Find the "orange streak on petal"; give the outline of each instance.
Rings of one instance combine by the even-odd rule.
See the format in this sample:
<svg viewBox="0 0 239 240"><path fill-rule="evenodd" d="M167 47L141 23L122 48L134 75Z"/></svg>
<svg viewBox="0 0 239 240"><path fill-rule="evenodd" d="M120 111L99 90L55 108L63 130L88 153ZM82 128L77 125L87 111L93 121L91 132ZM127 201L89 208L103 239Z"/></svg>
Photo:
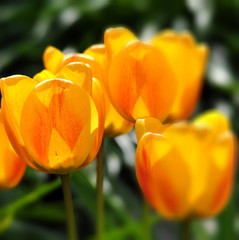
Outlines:
<svg viewBox="0 0 239 240"><path fill-rule="evenodd" d="M96 108L89 94L75 84L69 81L58 79L52 79L38 84L28 97L24 105L21 123L21 131L23 139L35 165L40 167L50 173L54 173L65 174L77 170L88 158L92 150L98 128L98 118Z"/></svg>
<svg viewBox="0 0 239 240"><path fill-rule="evenodd" d="M176 82L171 70L164 55L152 45L138 41L134 41L121 50L117 56L113 59L109 70L108 87L111 101L116 108L124 117L130 121L135 121L136 119L148 117L152 116L163 120L166 118L174 102L176 87Z"/></svg>
<svg viewBox="0 0 239 240"><path fill-rule="evenodd" d="M72 150L73 150L76 143L81 132L83 128L83 123L81 119L77 119L74 112L70 111L69 112L70 105L71 104L66 101L67 97L65 95L65 89L63 89L57 94L52 95L52 99L48 109L50 117L53 119L53 126L59 133L66 142L70 148Z"/></svg>

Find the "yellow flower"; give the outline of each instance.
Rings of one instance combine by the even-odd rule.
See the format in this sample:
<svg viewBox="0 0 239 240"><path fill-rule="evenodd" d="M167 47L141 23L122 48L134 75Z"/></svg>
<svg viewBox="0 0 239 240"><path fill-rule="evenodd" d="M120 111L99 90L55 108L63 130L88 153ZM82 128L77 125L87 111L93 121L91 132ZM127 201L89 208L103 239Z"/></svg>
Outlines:
<svg viewBox="0 0 239 240"><path fill-rule="evenodd" d="M154 208L163 216L170 219L180 219L192 217L210 217L219 213L226 204L230 196L233 185L234 179L236 151L236 140L230 129L228 119L223 115L216 111L210 111L195 119L191 124L184 122L169 125L162 125L159 120L154 118L140 119L136 121L136 132L138 143L136 154L136 172L138 181L145 196Z"/></svg>
<svg viewBox="0 0 239 240"><path fill-rule="evenodd" d="M206 60L207 50L206 46L197 46L192 37L188 34L177 35L176 33L170 32L160 34L155 37L149 42L143 42L138 40L132 32L125 28L111 28L106 30L104 38L107 53L108 65L108 76L105 83L109 96L113 104L120 113L128 120L134 121L140 118L151 117L155 117L162 121L169 117L171 120L187 118L193 110L197 101L201 87L201 82Z"/></svg>
<svg viewBox="0 0 239 240"><path fill-rule="evenodd" d="M65 56L61 51L51 46L47 47L43 55L43 59L46 71L44 70L45 73L49 72L53 74L57 74L64 66L70 63L77 62L81 62L89 65L92 71L92 76L97 79L101 82L103 89L104 87L104 80L106 76L105 53L105 48L103 44L94 45L86 50L83 54L70 54ZM104 94L105 102L105 114L104 137L112 137L126 133L133 128L133 124L122 117L115 109L110 102L106 94Z"/></svg>
<svg viewBox="0 0 239 240"><path fill-rule="evenodd" d="M168 63L167 59L161 51L150 43L139 41L130 31L125 28L110 28L105 31L104 42L106 47L108 62L108 76L105 83L111 102L123 117L133 122L140 118L151 117L155 117L163 121L168 115L173 105L177 88L176 80L172 70Z"/></svg>
<svg viewBox="0 0 239 240"><path fill-rule="evenodd" d="M164 31L154 37L150 42L159 49L166 57L170 65L173 70L178 83L178 89L175 101L172 109L170 112L169 118L172 120L183 119L187 119L191 115L194 110L199 98L202 86L203 78L208 52L208 48L203 44L197 45L192 35L188 33L177 34L173 31Z"/></svg>
<svg viewBox="0 0 239 240"><path fill-rule="evenodd" d="M0 190L11 188L15 186L19 183L23 176L25 172L26 166L25 162L20 159L13 149L10 143L5 130L2 120L2 114L0 109L0 139L1 143L0 152Z"/></svg>
<svg viewBox="0 0 239 240"><path fill-rule="evenodd" d="M66 174L79 169L89 164L95 157L99 149L103 134L104 117L103 98L101 86L98 80L92 78L90 68L86 65L82 63L73 63L64 66L56 76L47 71L43 71L32 79L26 76L20 75L16 75L2 79L2 109L5 126L10 140L15 150L26 163L33 168L45 172L59 174Z"/></svg>

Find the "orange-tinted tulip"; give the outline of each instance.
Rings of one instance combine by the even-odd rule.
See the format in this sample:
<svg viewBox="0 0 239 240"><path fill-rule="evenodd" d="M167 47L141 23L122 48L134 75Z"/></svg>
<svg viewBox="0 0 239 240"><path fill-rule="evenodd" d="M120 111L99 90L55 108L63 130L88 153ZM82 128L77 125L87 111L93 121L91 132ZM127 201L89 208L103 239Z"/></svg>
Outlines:
<svg viewBox="0 0 239 240"><path fill-rule="evenodd" d="M169 114L174 102L177 89L177 82L175 78L173 70L170 66L163 52L153 44L140 41L128 30L124 28L111 28L106 30L104 38L107 53L108 65L108 75L105 84L111 101L117 110L128 120L134 122L136 119L148 117L155 117L163 121Z"/></svg>
<svg viewBox="0 0 239 240"><path fill-rule="evenodd" d="M108 77L105 84L112 102L121 114L126 118L132 121L140 118L151 117L155 117L163 121L168 117L170 120L187 119L193 111L197 102L201 88L204 69L208 51L206 45L201 45L197 46L192 36L187 33L181 35L168 31L157 35L148 43L140 41L130 31L125 28L111 28L106 30L104 39L108 57Z"/></svg>
<svg viewBox="0 0 239 240"><path fill-rule="evenodd" d="M201 90L203 79L203 74L205 70L206 60L207 60L208 50L206 46L202 44L197 46L197 44L192 36L188 33L178 34L172 31L164 31L154 37L151 41L151 43L163 52L167 59L170 65L173 70L178 83L178 89L173 107L170 113L169 118L170 120L187 119L193 112L198 101Z"/></svg>
<svg viewBox="0 0 239 240"><path fill-rule="evenodd" d="M17 185L20 181L25 173L26 163L22 161L14 151L8 138L2 121L2 114L0 109L0 139L1 143L0 150L0 190L11 188Z"/></svg>
<svg viewBox="0 0 239 240"><path fill-rule="evenodd" d="M210 111L199 117L190 124L183 122L170 125L162 125L159 120L154 118L140 119L136 121L136 132L138 143L136 154L136 174L141 188L146 198L156 210L166 218L175 219L180 219L192 217L207 217L216 215L226 204L230 196L234 180L236 150L236 140L231 131L227 118L217 111Z"/></svg>
<svg viewBox="0 0 239 240"><path fill-rule="evenodd" d="M104 116L103 101L103 94L100 83L96 79L92 79L90 67L82 63L72 63L63 67L56 76L48 71L44 71L38 74L32 79L26 76L18 75L4 78L2 82L2 105L4 121L9 138L14 148L21 158L25 160L29 166L35 169L49 173L66 174L79 169L89 164L95 157L99 149L103 135Z"/></svg>
<svg viewBox="0 0 239 240"><path fill-rule="evenodd" d="M105 48L103 44L98 44L100 45L95 45L87 49L84 54L69 54L65 56L61 51L51 46L47 47L43 55L43 59L46 70L44 70L44 74L51 74L55 75L66 65L70 63L77 62L81 62L89 65L92 72L92 76L100 81L104 88L104 80L106 76L105 53ZM114 108L110 102L106 93L105 96L105 114L104 137L111 137L126 133L133 128L133 124L122 117Z"/></svg>

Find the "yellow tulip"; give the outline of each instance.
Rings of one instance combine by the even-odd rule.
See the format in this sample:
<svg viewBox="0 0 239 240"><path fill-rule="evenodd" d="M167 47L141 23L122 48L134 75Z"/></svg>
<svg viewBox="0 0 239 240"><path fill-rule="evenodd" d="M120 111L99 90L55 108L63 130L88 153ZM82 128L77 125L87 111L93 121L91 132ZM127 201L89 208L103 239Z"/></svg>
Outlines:
<svg viewBox="0 0 239 240"><path fill-rule="evenodd" d="M169 125L162 125L160 121L154 118L140 119L136 121L136 132L138 143L136 154L136 173L139 184L145 196L152 206L163 216L170 219L182 219L194 217L210 217L219 213L228 201L233 186L235 173L236 147L236 140L230 129L230 125L227 118L217 111L210 111L195 119L192 123L181 122Z"/></svg>
<svg viewBox="0 0 239 240"><path fill-rule="evenodd" d="M47 47L43 55L43 59L45 67L44 74L51 74L55 75L65 66L70 63L77 62L81 62L89 65L92 71L92 76L97 79L101 82L103 89L104 87L104 80L106 76L105 55L105 48L103 44L97 44L99 45L94 45L86 50L83 54L70 54L65 56L61 51L51 46ZM104 94L105 102L105 114L104 137L112 137L123 134L129 132L133 128L133 124L122 117L115 109L110 102L106 94Z"/></svg>
<svg viewBox="0 0 239 240"><path fill-rule="evenodd" d="M139 41L130 31L125 28L111 28L106 30L104 37L104 42L106 47L108 63L108 76L105 83L111 102L123 117L133 122L139 118L156 117L162 121L166 119L169 114L174 102L177 88L177 83L173 71L168 63L164 53L150 43Z"/></svg>
<svg viewBox="0 0 239 240"><path fill-rule="evenodd" d="M48 71L44 71L38 74L32 79L26 76L20 75L15 75L2 79L2 109L5 126L10 140L15 150L19 155L30 166L35 169L45 172L57 174L66 174L79 169L89 164L95 157L99 149L102 140L104 123L103 94L99 81L92 77L90 68L86 65L82 63L73 63L64 66L55 76ZM53 68L57 66L52 63Z"/></svg>
<svg viewBox="0 0 239 240"><path fill-rule="evenodd" d="M3 123L1 109L0 111L0 138L1 142L0 153L0 190L7 189L11 188L17 185L21 180L25 172L26 166L25 162L20 159L13 149L9 140L6 133Z"/></svg>
<svg viewBox="0 0 239 240"><path fill-rule="evenodd" d="M170 65L173 70L178 83L178 89L173 107L170 112L169 118L170 120L187 119L193 112L198 101L202 87L203 79L208 52L208 48L203 44L197 45L192 35L188 33L177 34L173 31L164 31L154 37L150 42L164 53Z"/></svg>
<svg viewBox="0 0 239 240"><path fill-rule="evenodd" d="M130 121L134 121L140 118L153 117L160 119L162 121L166 119L170 120L187 119L194 109L198 99L202 83L202 76L204 71L207 53L207 47L203 45L197 46L190 34L186 34L178 35L173 32L164 32L156 36L150 42L143 42L138 40L132 32L125 28L111 28L106 30L104 38L107 53L108 65L108 77L105 84L110 98L113 104L122 115Z"/></svg>

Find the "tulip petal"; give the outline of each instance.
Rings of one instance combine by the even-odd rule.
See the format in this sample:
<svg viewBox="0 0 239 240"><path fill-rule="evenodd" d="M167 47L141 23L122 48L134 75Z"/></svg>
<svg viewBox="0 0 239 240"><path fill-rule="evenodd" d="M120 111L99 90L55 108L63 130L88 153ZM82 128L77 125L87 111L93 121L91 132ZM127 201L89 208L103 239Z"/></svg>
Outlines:
<svg viewBox="0 0 239 240"><path fill-rule="evenodd" d="M83 63L78 62L74 62L65 66L56 76L56 78L65 79L70 81L81 87L87 92L91 95L92 89L92 75L89 66Z"/></svg>
<svg viewBox="0 0 239 240"><path fill-rule="evenodd" d="M58 49L52 46L48 46L45 50L43 56L43 60L46 71L47 70L55 74L59 71L58 69L64 58L64 54Z"/></svg>
<svg viewBox="0 0 239 240"><path fill-rule="evenodd" d="M93 147L98 130L98 113L95 105L90 96L86 91L70 81L57 79L50 79L39 84L35 87L27 98L23 107L20 129L24 141L34 165L50 173L63 174L77 170L87 159Z"/></svg>
<svg viewBox="0 0 239 240"><path fill-rule="evenodd" d="M96 136L92 150L89 155L88 158L81 167L82 168L86 166L93 161L93 160L96 156L99 150L102 140L104 132L104 122L105 118L104 113L104 94L100 83L98 79L93 78L92 85L92 98L94 102L97 109L98 115L98 120L97 118L98 124L98 131L96 134Z"/></svg>
<svg viewBox="0 0 239 240"><path fill-rule="evenodd" d="M75 62L81 63L88 64L90 67L92 74L92 76L96 78L101 80L103 78L102 74L102 69L99 63L96 61L90 56L83 54L71 54L67 56L66 56L60 66L59 71L63 68L70 63L77 63Z"/></svg>
<svg viewBox="0 0 239 240"><path fill-rule="evenodd" d="M217 135L226 131L230 129L230 123L228 119L223 114L216 110L212 110L208 111L203 114L202 114L193 121L193 124L197 126L207 126L214 130L215 134L217 134Z"/></svg>
<svg viewBox="0 0 239 240"><path fill-rule="evenodd" d="M108 86L110 99L115 107L120 113L123 116L128 120L133 122L137 119L144 118L152 116L162 121L166 118L173 104L177 86L172 72L167 63L167 61L162 53L150 44L138 41L134 41L126 46L112 61L109 71Z"/></svg>
<svg viewBox="0 0 239 240"><path fill-rule="evenodd" d="M1 164L0 173L0 190L11 188L17 185L20 181L25 173L26 163L22 161L14 151L10 143L3 124L1 110L0 112L0 140L1 144L0 159L0 166Z"/></svg>
<svg viewBox="0 0 239 240"><path fill-rule="evenodd" d="M168 218L182 218L187 215L190 209L189 206L185 204L188 194L188 188L184 187L189 185L188 179L189 179L187 168L181 156L174 147L172 142L170 140L159 134L146 133L139 142L136 152L136 170L137 178L141 187L141 188L149 202L154 206L154 208L164 216Z"/></svg>
<svg viewBox="0 0 239 240"><path fill-rule="evenodd" d="M136 120L135 126L135 130L138 143L139 142L143 135L147 133L148 132L161 134L166 128L170 126L169 124L162 124L158 119L151 117L147 117L149 118L141 119Z"/></svg>
<svg viewBox="0 0 239 240"><path fill-rule="evenodd" d="M138 39L137 38L131 31L130 32L127 28L121 27L117 27L119 28L110 28L105 31L104 37L104 41L109 59L110 60L116 56L120 51L122 49L130 42Z"/></svg>
<svg viewBox="0 0 239 240"><path fill-rule="evenodd" d="M59 68L59 71L64 67L70 63L81 62L82 54L74 53L72 54L68 54L70 55L65 56Z"/></svg>
<svg viewBox="0 0 239 240"><path fill-rule="evenodd" d="M105 129L104 133L104 137L113 137L124 134L128 133L134 126L135 125L131 122L124 119L116 110L110 102L110 101L107 95L105 93L105 123L104 127Z"/></svg>
<svg viewBox="0 0 239 240"><path fill-rule="evenodd" d="M34 76L33 79L34 80L38 83L39 83L45 80L54 78L55 77L54 74L53 75L50 71L43 69L45 70L43 70L39 73Z"/></svg>
<svg viewBox="0 0 239 240"><path fill-rule="evenodd" d="M93 76L94 77L99 80L104 88L106 87L105 84L105 80L107 76L108 71L107 68L106 53L106 49L104 44L97 44L88 48L84 53L85 56L89 56L93 58L95 60L90 62L89 61L87 62L90 66L92 70Z"/></svg>
<svg viewBox="0 0 239 240"><path fill-rule="evenodd" d="M85 54L92 57L102 66L105 64L105 58L106 48L104 44L97 44L93 45L88 48L84 51L84 55Z"/></svg>
<svg viewBox="0 0 239 240"><path fill-rule="evenodd" d="M213 216L219 213L228 201L231 193L235 175L234 173L236 165L235 161L236 157L236 146L237 142L236 139L231 132L224 132L210 147L211 152L208 152L208 163L210 166L210 173L207 179L207 183L211 183L205 187L205 190L199 199L197 204L195 204L195 215L202 217Z"/></svg>
<svg viewBox="0 0 239 240"><path fill-rule="evenodd" d="M174 144L174 146L182 157L183 160L188 169L189 174L190 173L188 181L191 185L188 185L189 193L190 193L187 197L186 205L193 207L195 203L201 195L205 188L207 184L207 178L209 174L210 168L209 170L208 160L206 156L205 156L208 151L212 138L212 134L210 129L201 127L195 127L191 125L184 123L178 123L172 125L165 130L163 134L169 138Z"/></svg>
<svg viewBox="0 0 239 240"><path fill-rule="evenodd" d="M20 133L20 120L22 112L22 108L25 101L31 90L35 87L37 83L29 77L21 75L13 75L15 76L8 77L3 79L2 84L1 93L2 91L2 109L3 119L7 134L10 140L12 145L19 156L23 160L30 166L35 169L39 170L33 165L29 159L27 152L24 145L22 137Z"/></svg>
<svg viewBox="0 0 239 240"><path fill-rule="evenodd" d="M102 86L105 90L105 114L104 137L114 137L118 135L124 134L128 132L133 128L133 124L130 122L124 119L115 109L110 102L110 101L107 94L107 89L105 85L105 81L106 75L108 71L106 70L107 66L107 62L105 57L106 49L104 44L97 44L88 48L84 53L94 58L96 62L100 64L102 73L100 79L100 75L98 74L99 78L95 73L96 78L100 80ZM88 64L92 67L93 76L97 69L96 67L92 66L92 64Z"/></svg>
<svg viewBox="0 0 239 240"><path fill-rule="evenodd" d="M202 77L205 69L205 65L208 53L207 47L202 45L197 46L192 36L188 33L178 34L172 31L166 31L159 34L152 39L150 42L164 53L168 61L174 72L178 82L178 89L177 94L173 108L171 112L170 118L174 120L179 119L186 119L190 116L194 109L199 97L201 91L202 81Z"/></svg>

